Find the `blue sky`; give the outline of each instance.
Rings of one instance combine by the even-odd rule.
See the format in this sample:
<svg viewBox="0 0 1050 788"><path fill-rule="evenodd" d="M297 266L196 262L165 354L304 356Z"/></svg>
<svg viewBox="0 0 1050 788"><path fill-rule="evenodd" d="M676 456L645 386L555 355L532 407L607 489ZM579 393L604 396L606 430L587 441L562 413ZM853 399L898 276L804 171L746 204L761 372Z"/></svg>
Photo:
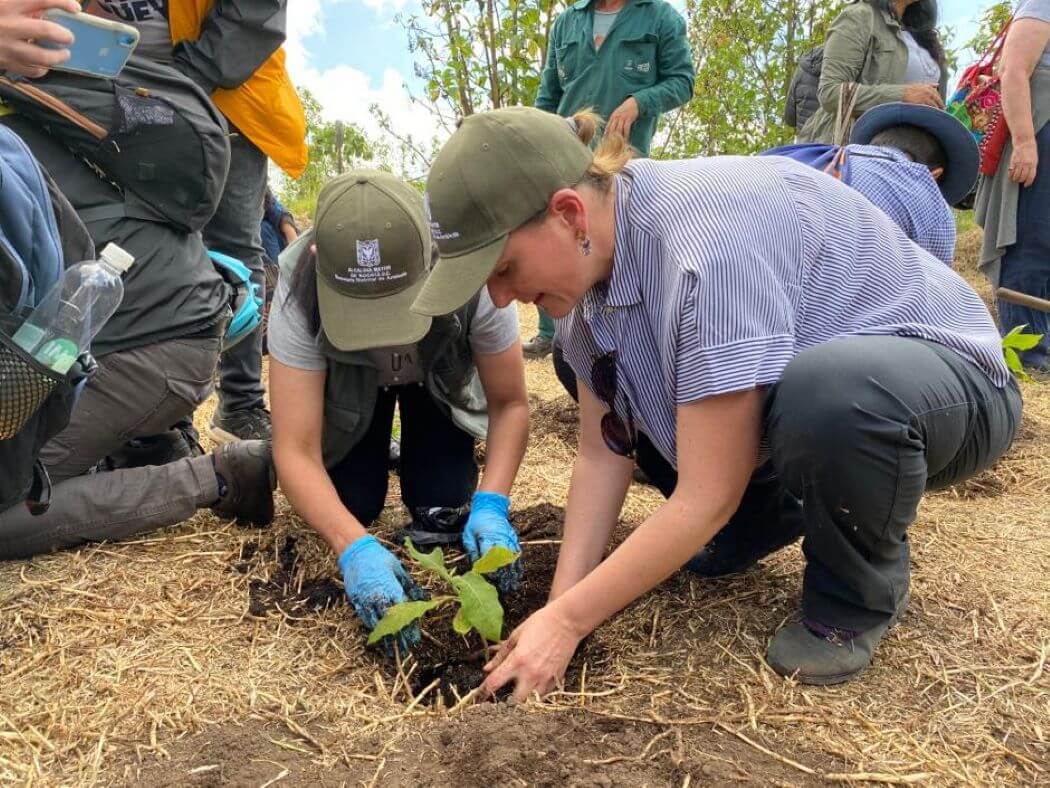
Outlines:
<svg viewBox="0 0 1050 788"><path fill-rule="evenodd" d="M411 104L404 84L418 85L412 71L412 58L403 27L394 19L397 13L420 12L419 0L294 0L289 5L289 66L297 83L306 85L317 95L329 116L355 122L376 134L379 130L368 109L369 104L378 102L391 116L396 129L426 138L433 131L433 123L422 108ZM991 4L989 0L940 0L941 23L957 28L956 42L966 41L972 34L981 11ZM682 0L671 0L675 5L684 6Z"/></svg>

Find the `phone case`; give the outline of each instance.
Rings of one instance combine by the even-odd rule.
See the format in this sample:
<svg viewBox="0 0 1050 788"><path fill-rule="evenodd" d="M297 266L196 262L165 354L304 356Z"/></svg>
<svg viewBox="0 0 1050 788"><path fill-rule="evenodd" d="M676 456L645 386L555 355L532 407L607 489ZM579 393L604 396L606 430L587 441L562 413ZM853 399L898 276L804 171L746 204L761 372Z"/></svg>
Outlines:
<svg viewBox="0 0 1050 788"><path fill-rule="evenodd" d="M45 12L44 18L68 29L73 34L75 41L69 46L70 58L53 69L105 77L115 77L120 73L139 41L139 31L134 27L114 21L99 18L85 13L71 14L61 10L54 9ZM40 41L39 45L46 48L62 48L52 42Z"/></svg>

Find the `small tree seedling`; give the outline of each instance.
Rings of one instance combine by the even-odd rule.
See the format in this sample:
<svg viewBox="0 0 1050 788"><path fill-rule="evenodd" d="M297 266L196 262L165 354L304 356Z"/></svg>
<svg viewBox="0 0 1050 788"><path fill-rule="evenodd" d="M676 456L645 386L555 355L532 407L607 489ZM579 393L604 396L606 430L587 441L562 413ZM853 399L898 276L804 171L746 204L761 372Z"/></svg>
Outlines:
<svg viewBox="0 0 1050 788"><path fill-rule="evenodd" d="M386 636L393 635L416 622L425 614L443 605L458 605L452 622L453 630L461 636L475 630L488 642L499 642L502 633L504 612L496 589L484 576L512 563L518 558L519 554L500 546L491 547L466 573L460 575L446 566L443 551L436 546L430 553L420 553L409 538L404 545L416 563L440 577L454 593L436 597L430 600L402 602L391 606L373 629L367 641L370 646Z"/></svg>
<svg viewBox="0 0 1050 788"><path fill-rule="evenodd" d="M1024 369L1019 353L1035 348L1044 336L1040 334L1022 333L1028 325L1019 325L1010 330L1002 339L1003 354L1007 365L1013 374L1021 380L1028 381L1032 379Z"/></svg>

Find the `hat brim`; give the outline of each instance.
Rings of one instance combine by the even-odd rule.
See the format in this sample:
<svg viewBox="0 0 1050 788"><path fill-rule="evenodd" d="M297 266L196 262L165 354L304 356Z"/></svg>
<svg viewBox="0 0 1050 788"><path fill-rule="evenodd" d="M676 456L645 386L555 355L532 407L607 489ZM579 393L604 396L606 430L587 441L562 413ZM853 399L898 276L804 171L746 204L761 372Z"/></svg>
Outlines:
<svg viewBox="0 0 1050 788"><path fill-rule="evenodd" d="M426 282L425 278L400 292L386 297L367 299L352 298L335 290L323 277L317 276L318 302L323 329L329 342L339 350L351 351L412 344L422 339L430 329L432 322L430 317L412 312L410 308Z"/></svg>
<svg viewBox="0 0 1050 788"><path fill-rule="evenodd" d="M946 159L945 171L937 184L948 205L955 205L970 193L978 177L979 159L979 149L973 136L959 120L944 110L901 102L893 102L874 107L863 114L854 126L851 138L851 143L866 145L879 133L889 128L905 125L915 126L926 131L936 138L944 151Z"/></svg>
<svg viewBox="0 0 1050 788"><path fill-rule="evenodd" d="M464 254L451 257L441 257L429 275L418 297L411 307L412 311L422 315L437 316L450 314L465 304L484 286L502 254L508 238L506 234L485 246Z"/></svg>

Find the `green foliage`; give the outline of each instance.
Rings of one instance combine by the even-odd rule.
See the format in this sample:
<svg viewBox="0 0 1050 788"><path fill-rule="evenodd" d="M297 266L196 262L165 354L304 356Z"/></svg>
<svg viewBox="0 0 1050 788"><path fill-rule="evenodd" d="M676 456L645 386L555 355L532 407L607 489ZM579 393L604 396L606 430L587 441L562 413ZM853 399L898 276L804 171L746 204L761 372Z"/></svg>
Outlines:
<svg viewBox="0 0 1050 788"><path fill-rule="evenodd" d="M1012 14L1011 2L1007 0L1002 0L991 5L982 13L977 32L966 44L967 49L972 53L974 60L990 48L995 39Z"/></svg>
<svg viewBox="0 0 1050 788"><path fill-rule="evenodd" d="M472 567L472 571L481 574L488 574L496 571L504 566L512 564L517 559L518 554L505 547L499 546L494 546L487 551Z"/></svg>
<svg viewBox="0 0 1050 788"><path fill-rule="evenodd" d="M548 39L554 20L567 4L562 0L430 0L422 2L422 13L397 16L408 36L409 48L415 59L416 75L424 81L424 96L419 97L450 132L457 119L483 110L534 103L546 54Z"/></svg>
<svg viewBox="0 0 1050 788"><path fill-rule="evenodd" d="M454 577L452 583L457 593L463 618L488 641L497 642L502 634L503 612L496 588L481 575L471 571L463 575Z"/></svg>
<svg viewBox="0 0 1050 788"><path fill-rule="evenodd" d="M309 163L303 175L297 180L287 180L280 196L283 203L296 216L313 216L319 191L330 179L343 171L365 166L375 167L378 158L385 152L384 148L369 140L361 129L353 124L339 124L323 119L323 110L316 98L305 87L298 90L304 108L307 124L307 139L309 150Z"/></svg>
<svg viewBox="0 0 1050 788"><path fill-rule="evenodd" d="M383 637L395 634L416 621L426 613L451 599L451 597L439 597L431 600L405 602L392 606L372 631L367 640L368 645L375 644Z"/></svg>
<svg viewBox="0 0 1050 788"><path fill-rule="evenodd" d="M653 156L690 158L701 155L748 154L792 141L795 131L781 123L788 88L799 59L814 46L823 43L827 27L841 8L840 0L687 0L686 7L689 36L697 72L694 99L678 113L664 117L665 144Z"/></svg>
<svg viewBox="0 0 1050 788"><path fill-rule="evenodd" d="M390 606L369 636L368 643L373 644L383 637L394 634L419 620L423 615L440 606L455 604L457 609L451 625L458 635L466 635L474 629L489 642L498 642L502 633L504 612L496 588L482 575L492 572L517 560L519 554L502 547L494 547L478 560L468 572L458 575L447 567L442 549L436 547L429 553L422 553L415 548L410 539L406 539L405 546L411 557L421 566L445 581L455 593L422 602L405 602Z"/></svg>
<svg viewBox="0 0 1050 788"><path fill-rule="evenodd" d="M1022 380L1029 381L1032 379L1024 369L1019 353L1035 348L1044 336L1040 334L1032 334L1022 332L1026 325L1021 325L1013 328L1002 338L1002 343L1004 358L1009 368L1015 376Z"/></svg>

